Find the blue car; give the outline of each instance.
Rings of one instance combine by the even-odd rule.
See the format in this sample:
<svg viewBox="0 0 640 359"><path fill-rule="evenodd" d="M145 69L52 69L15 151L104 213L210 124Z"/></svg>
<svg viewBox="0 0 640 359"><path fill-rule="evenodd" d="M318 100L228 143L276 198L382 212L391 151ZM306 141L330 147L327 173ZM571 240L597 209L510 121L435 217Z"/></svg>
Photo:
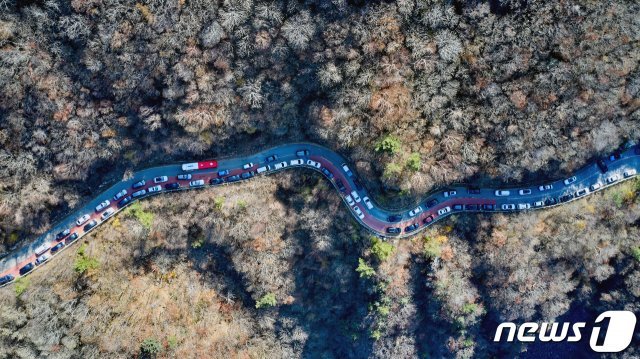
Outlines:
<svg viewBox="0 0 640 359"><path fill-rule="evenodd" d="M131 196L127 196L119 202L118 203L118 207L121 208L128 204L132 199L132 197Z"/></svg>
<svg viewBox="0 0 640 359"><path fill-rule="evenodd" d="M222 170L218 172L218 176L221 177L229 175L230 171L228 169L226 170Z"/></svg>
<svg viewBox="0 0 640 359"><path fill-rule="evenodd" d="M70 229L65 229L65 230L61 232L56 235L56 240L59 241L63 239L70 234Z"/></svg>
<svg viewBox="0 0 640 359"><path fill-rule="evenodd" d="M321 171L322 173L330 179L333 179L334 177L333 173L327 169L323 167L322 166Z"/></svg>
<svg viewBox="0 0 640 359"><path fill-rule="evenodd" d="M223 183L225 181L221 178L213 178L210 180L210 184L213 185L218 185Z"/></svg>
<svg viewBox="0 0 640 359"><path fill-rule="evenodd" d="M418 223L414 223L406 227L405 228L405 232L411 232L417 230L419 228L419 224Z"/></svg>
<svg viewBox="0 0 640 359"><path fill-rule="evenodd" d="M165 185L165 189L170 190L175 190L180 188L180 184L176 182L177 183L170 183Z"/></svg>
<svg viewBox="0 0 640 359"><path fill-rule="evenodd" d="M19 271L20 275L24 275L30 272L34 268L34 264L32 263L28 263L28 264L22 267Z"/></svg>
<svg viewBox="0 0 640 359"><path fill-rule="evenodd" d="M65 246L64 242L61 242L56 245L57 246L52 247L50 251L51 251L52 254L56 253L57 251L61 249Z"/></svg>
<svg viewBox="0 0 640 359"><path fill-rule="evenodd" d="M136 189L144 186L146 182L144 181L146 180L141 180L137 182L132 185L133 188Z"/></svg>
<svg viewBox="0 0 640 359"><path fill-rule="evenodd" d="M248 179L252 177L253 176L253 172L245 172L241 174L241 178L244 179Z"/></svg>
<svg viewBox="0 0 640 359"><path fill-rule="evenodd" d="M0 285L3 285L10 282L14 280L14 276L12 275L7 275L0 277Z"/></svg>
<svg viewBox="0 0 640 359"><path fill-rule="evenodd" d="M77 233L73 233L72 235L68 237L65 241L66 244L69 244L78 239L78 237L79 237Z"/></svg>
<svg viewBox="0 0 640 359"><path fill-rule="evenodd" d="M226 182L234 182L239 180L242 178L238 175L233 175L235 176L230 176L226 178Z"/></svg>

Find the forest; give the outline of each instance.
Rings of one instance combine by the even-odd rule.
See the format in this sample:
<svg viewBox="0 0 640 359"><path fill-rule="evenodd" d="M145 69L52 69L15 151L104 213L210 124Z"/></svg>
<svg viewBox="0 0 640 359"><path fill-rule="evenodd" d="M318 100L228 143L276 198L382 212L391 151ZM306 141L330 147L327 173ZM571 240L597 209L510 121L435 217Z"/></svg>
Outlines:
<svg viewBox="0 0 640 359"><path fill-rule="evenodd" d="M108 185L147 165L241 154L292 141L313 141L338 151L348 159L378 202L391 209L412 204L428 191L454 183L498 184L532 182L558 178L640 136L640 4L632 1L492 1L224 0L71 0L0 0L0 254L24 245ZM384 242L365 233L353 222L330 186L316 174L295 172L264 178L240 186L198 192L196 196L159 197L137 204L35 274L0 292L0 357L250 357L333 358L549 356L544 347L491 343L496 322L590 317L608 308L640 310L639 182L630 182L558 209L514 215L454 216L409 240ZM635 338L625 357L638 356L640 338ZM585 353L577 346L562 350L558 357Z"/></svg>

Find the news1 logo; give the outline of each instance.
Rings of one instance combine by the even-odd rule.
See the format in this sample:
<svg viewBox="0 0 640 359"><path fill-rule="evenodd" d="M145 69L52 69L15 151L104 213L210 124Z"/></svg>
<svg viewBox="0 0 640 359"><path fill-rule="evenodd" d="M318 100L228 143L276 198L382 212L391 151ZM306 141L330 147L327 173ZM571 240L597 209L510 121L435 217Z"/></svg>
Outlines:
<svg viewBox="0 0 640 359"><path fill-rule="evenodd" d="M636 323L636 317L634 313L629 311L608 311L599 315L593 323L589 344L593 351L603 353L614 353L622 351L628 347L633 337ZM507 329L506 342L512 342L516 340L522 342L533 342L537 340L544 342L576 342L582 339L582 330L587 326L587 322L565 323L547 323L525 322L518 326L510 321L499 324L494 337L494 342L501 342L503 332Z"/></svg>

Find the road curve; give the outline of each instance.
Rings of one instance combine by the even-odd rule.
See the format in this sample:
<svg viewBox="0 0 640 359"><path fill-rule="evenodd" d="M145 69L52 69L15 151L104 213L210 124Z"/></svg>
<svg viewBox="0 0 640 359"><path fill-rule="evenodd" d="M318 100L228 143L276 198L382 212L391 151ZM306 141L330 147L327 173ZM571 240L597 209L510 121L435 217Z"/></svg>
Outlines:
<svg viewBox="0 0 640 359"><path fill-rule="evenodd" d="M129 179L118 182L72 213L31 243L11 253L0 261L0 278L12 279L3 285L8 285L14 279L28 274L47 263L36 265L37 253L52 256L51 248L58 246L57 254L137 200L160 193L217 186L228 183L231 176L253 173L252 177L232 182L240 182L258 175L264 175L291 168L302 167L313 169L326 176L338 192L354 218L369 231L384 238L401 238L413 235L439 220L452 214L463 212L514 212L548 208L574 200L636 176L640 168L640 145L631 145L602 160L599 167L595 162L580 169L568 179L575 177L572 183L566 184L564 179L523 187L508 186L499 188L510 193L500 195L495 188L474 188L470 186L457 185L433 192L419 202L419 212L415 215L412 208L401 211L391 211L380 206L370 199L370 205L365 205L365 197L370 198L368 191L359 184L356 173L350 168L351 175L342 168L346 162L339 154L325 147L311 143L295 143L278 146L249 156L218 160L218 168L190 171L192 178L188 180L178 180L177 175L185 173L179 164L169 165L139 170ZM115 194L126 189L129 196L135 191L157 186L152 179L159 176L167 176L167 181L160 184L162 191L144 195L119 208L118 201L112 200ZM76 225L76 219L86 214L90 218L80 226ZM111 203L99 212L95 208L106 199ZM134 190L131 185L140 180L146 180L144 186ZM192 187L190 181L204 180L204 186ZM169 190L165 185L179 182L180 188ZM68 229L69 233L61 239L56 239L56 235ZM257 169L268 165L272 169L258 174ZM21 274L20 269L33 264L33 269ZM114 211L105 220L100 216L106 211ZM275 165L286 161L287 167L275 169ZM229 170L229 174L219 177L218 171ZM95 219L96 225L91 228L84 227ZM276 160L267 162L267 156L276 155ZM354 205L349 204L354 199L353 192L359 197ZM302 165L291 162L300 159L304 161ZM306 150L307 154L300 156L296 152ZM247 163L252 163L251 168L242 168ZM600 167L604 164L608 169L605 173ZM389 233L390 228L394 228L399 233ZM539 189L544 185L553 187L548 189ZM222 184L211 184L220 180ZM309 160L319 164L314 166Z"/></svg>

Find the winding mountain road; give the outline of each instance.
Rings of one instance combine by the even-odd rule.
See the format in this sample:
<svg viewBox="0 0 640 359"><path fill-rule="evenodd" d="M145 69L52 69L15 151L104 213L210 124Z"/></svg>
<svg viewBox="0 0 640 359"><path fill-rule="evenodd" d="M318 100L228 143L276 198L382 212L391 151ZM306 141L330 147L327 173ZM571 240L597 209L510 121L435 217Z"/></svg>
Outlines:
<svg viewBox="0 0 640 359"><path fill-rule="evenodd" d="M31 243L11 253L0 262L0 284L6 285L42 266L35 263L39 255L52 256L51 248L56 247L57 254L132 203L148 196L165 192L218 186L230 182L240 182L254 176L268 174L291 168L304 167L314 169L325 175L340 194L352 215L363 226L373 233L382 237L402 238L410 236L443 218L455 213L466 212L515 212L547 208L574 200L636 176L640 166L640 145L630 146L603 160L599 165L593 163L578 170L572 177L525 187L485 188L475 188L468 186L450 186L443 190L433 192L420 202L418 213L414 213L412 208L396 212L385 209L370 200L367 190L360 185L352 168L348 174L343 168L346 162L340 155L325 147L310 143L296 143L275 147L249 156L219 160L217 168L183 172L181 164L169 165L145 169L134 173L131 179L120 181L68 216ZM143 188L148 192L120 207L113 198L119 191L126 190L124 198ZM149 193L148 189L155 186L154 177L167 176L166 182L160 183L160 192ZM186 180L178 180L177 175L189 173L193 178ZM95 208L104 200L110 200L109 204L99 211ZM142 180L146 181L143 187L132 189L133 184ZM191 181L204 180L204 186L191 186ZM76 220L85 215L90 218L79 226ZM233 176L243 174L249 178L233 181ZM258 174L258 169L267 165L272 169ZM280 162L286 162L287 166L283 168L275 168ZM218 172L229 169L229 173L220 177ZM181 187L171 190L172 183L178 183ZM268 156L278 156L274 161L268 161ZM302 150L309 151L303 155L296 153ZM86 226L93 221L96 223L90 228ZM114 212L104 218L104 212ZM250 163L254 164L248 168L242 167ZM64 236L57 236L67 230ZM604 172L603 163L608 169ZM542 185L552 187L543 189Z"/></svg>

